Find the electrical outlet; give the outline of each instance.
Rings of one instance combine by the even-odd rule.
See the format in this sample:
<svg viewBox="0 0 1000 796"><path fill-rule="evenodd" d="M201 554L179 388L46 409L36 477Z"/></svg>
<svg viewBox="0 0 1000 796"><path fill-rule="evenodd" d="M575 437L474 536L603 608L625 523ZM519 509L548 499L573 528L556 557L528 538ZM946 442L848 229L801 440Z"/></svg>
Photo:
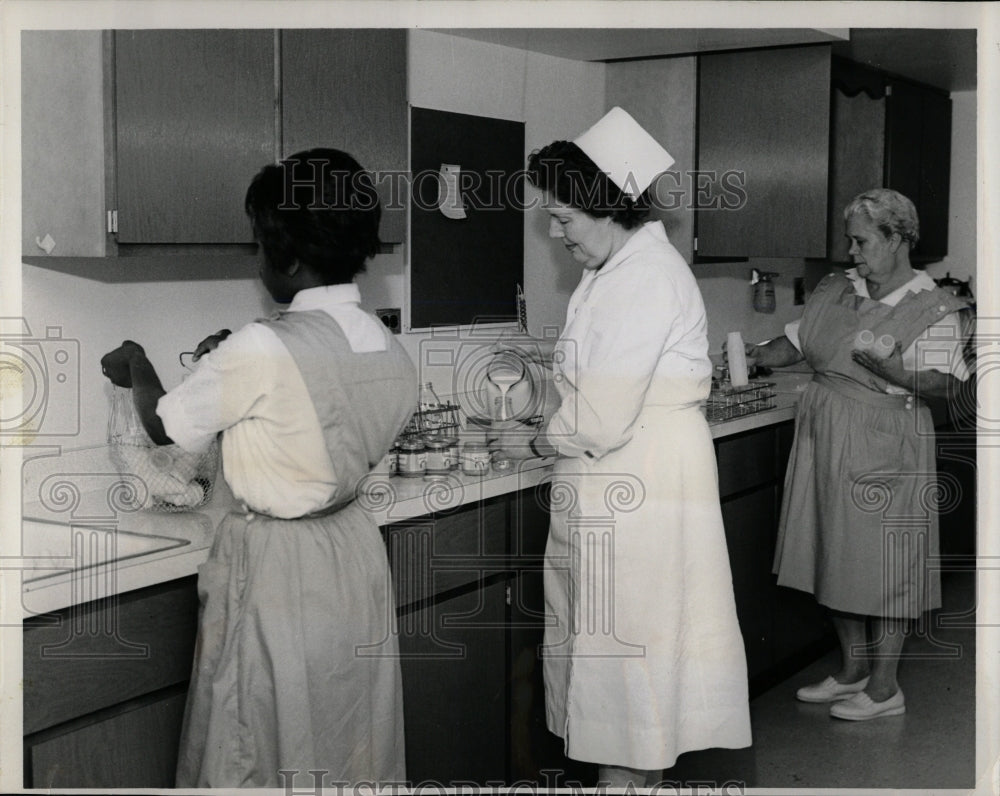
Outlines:
<svg viewBox="0 0 1000 796"><path fill-rule="evenodd" d="M401 330L401 312L400 308L384 308L374 310L377 316L389 330L395 334L399 334Z"/></svg>

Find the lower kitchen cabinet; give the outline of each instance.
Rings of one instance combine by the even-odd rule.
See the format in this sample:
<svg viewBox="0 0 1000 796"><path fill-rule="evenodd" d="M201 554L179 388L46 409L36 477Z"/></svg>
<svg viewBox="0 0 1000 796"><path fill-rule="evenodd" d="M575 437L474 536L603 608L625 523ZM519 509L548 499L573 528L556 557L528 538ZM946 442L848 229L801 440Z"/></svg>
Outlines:
<svg viewBox="0 0 1000 796"><path fill-rule="evenodd" d="M23 718L26 787L43 788L172 787L181 724L196 635L198 603L194 576L26 620L23 633Z"/></svg>
<svg viewBox="0 0 1000 796"><path fill-rule="evenodd" d="M939 516L940 550L945 568L974 567L977 547L976 497L977 481L977 437L974 425L971 429L954 424L950 424L938 431L936 461L941 487L941 503Z"/></svg>
<svg viewBox="0 0 1000 796"><path fill-rule="evenodd" d="M414 787L437 784L446 787L457 787L462 783L505 782L507 765L506 730L506 611L507 577L501 573L499 579L452 597L444 597L427 607L399 615L401 665L403 677L407 775Z"/></svg>
<svg viewBox="0 0 1000 796"><path fill-rule="evenodd" d="M31 787L39 789L62 788L173 788L181 728L186 700L186 687L121 708L120 713L88 722L92 717L85 718L79 728L67 730L48 739L41 738L32 743L26 751L26 761L33 773Z"/></svg>
<svg viewBox="0 0 1000 796"><path fill-rule="evenodd" d="M773 487L765 487L722 502L723 521L726 529L726 539L730 557L738 620L744 640L749 676L751 680L765 673L774 663L773 651L775 635L773 620L776 602L774 578L770 571L773 552L772 541L776 519Z"/></svg>
<svg viewBox="0 0 1000 796"><path fill-rule="evenodd" d="M542 652L545 624L543 569L549 522L549 486L543 483L536 488L523 491L511 496L510 555L514 578L511 584L508 681L509 697L508 743L509 747L509 784L532 783L544 788L596 786L598 774L597 765L566 758L562 739L548 730L546 722Z"/></svg>
<svg viewBox="0 0 1000 796"><path fill-rule="evenodd" d="M778 586L772 567L785 473L794 432L794 420L723 438L716 442L721 504L732 573L738 618L746 650L751 698L800 668L834 644L832 626L824 611L810 594Z"/></svg>
<svg viewBox="0 0 1000 796"><path fill-rule="evenodd" d="M406 730L407 776L412 784L531 783L553 787L567 782L593 786L597 777L597 766L566 759L561 740L546 729L541 651L545 615L542 572L548 529L548 486L542 485L444 513L404 521L383 528L397 597Z"/></svg>

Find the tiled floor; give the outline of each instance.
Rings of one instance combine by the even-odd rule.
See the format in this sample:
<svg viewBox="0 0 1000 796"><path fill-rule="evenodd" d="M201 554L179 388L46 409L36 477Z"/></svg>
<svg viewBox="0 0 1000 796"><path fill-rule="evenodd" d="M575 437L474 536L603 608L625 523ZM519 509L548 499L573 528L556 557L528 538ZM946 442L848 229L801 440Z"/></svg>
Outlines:
<svg viewBox="0 0 1000 796"><path fill-rule="evenodd" d="M907 639L898 679L906 697L906 714L864 722L847 722L828 717L828 706L798 703L793 696L799 686L820 680L838 667L839 653L833 652L752 701L753 746L745 750L709 750L682 755L675 767L663 773L665 780L689 784L739 782L750 788L871 788L920 789L973 788L975 776L975 630L970 612L975 609L975 572L969 571L943 574L943 610L931 614L927 633Z"/></svg>

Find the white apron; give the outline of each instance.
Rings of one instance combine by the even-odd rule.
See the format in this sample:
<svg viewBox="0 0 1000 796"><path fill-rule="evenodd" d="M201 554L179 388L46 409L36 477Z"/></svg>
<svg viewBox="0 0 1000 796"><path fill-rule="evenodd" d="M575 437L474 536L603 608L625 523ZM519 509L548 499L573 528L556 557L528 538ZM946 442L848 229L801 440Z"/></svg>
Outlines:
<svg viewBox="0 0 1000 796"><path fill-rule="evenodd" d="M545 594L547 612L557 620L546 628L544 658L548 728L564 739L566 754L573 759L644 769L668 769L684 751L714 747L739 748L751 744L744 646L738 625L720 506L713 442L699 403L707 394L710 373L702 303L690 271L659 229L638 232L598 275L587 273L570 302L566 327L557 348L555 383L565 406L578 404L579 432L566 438L566 450L585 438L601 439L607 428L591 435L585 427L587 411L606 418L633 406L622 439L600 449L557 460L552 481L551 529L546 551ZM602 359L593 337L629 327L630 316L650 318L653 311L667 317L667 323L636 326L631 335L652 352L653 372L637 378L627 363L640 361L627 340L618 341L622 357ZM694 351L691 368L669 357L671 347ZM624 291L629 297L616 319L614 302ZM694 324L677 321L694 308ZM673 295L684 307L659 303ZM568 422L564 419L549 424L564 432ZM587 371L591 366L603 372L597 381ZM670 285L659 291L654 283L665 279ZM553 431L550 440L559 447L561 438ZM590 395L573 395L584 384Z"/></svg>

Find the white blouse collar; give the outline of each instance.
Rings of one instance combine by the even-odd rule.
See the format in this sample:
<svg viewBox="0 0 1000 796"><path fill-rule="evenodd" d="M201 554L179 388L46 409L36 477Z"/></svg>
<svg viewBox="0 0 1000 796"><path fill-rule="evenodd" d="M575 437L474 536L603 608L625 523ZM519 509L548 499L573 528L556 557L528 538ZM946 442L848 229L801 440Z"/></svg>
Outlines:
<svg viewBox="0 0 1000 796"><path fill-rule="evenodd" d="M332 305L353 303L360 304L360 293L357 283L350 283L322 286L300 290L285 310L290 311L306 311L326 308Z"/></svg>
<svg viewBox="0 0 1000 796"><path fill-rule="evenodd" d="M908 292L915 293L936 288L936 284L926 272L913 270L913 275L911 279L895 290L877 300L892 307L899 303ZM849 268L844 274L852 283L855 291L859 296L870 298L866 280L858 275L856 268Z"/></svg>

